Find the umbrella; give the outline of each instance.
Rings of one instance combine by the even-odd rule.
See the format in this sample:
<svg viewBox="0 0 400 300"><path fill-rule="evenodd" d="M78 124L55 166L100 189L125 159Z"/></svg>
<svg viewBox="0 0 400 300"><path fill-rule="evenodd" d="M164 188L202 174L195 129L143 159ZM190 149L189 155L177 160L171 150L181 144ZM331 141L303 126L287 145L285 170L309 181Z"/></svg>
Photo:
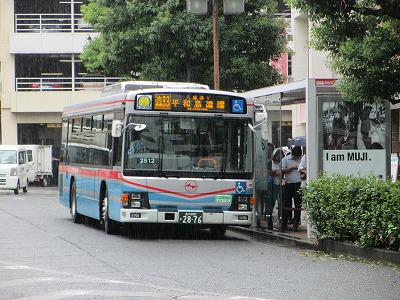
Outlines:
<svg viewBox="0 0 400 300"><path fill-rule="evenodd" d="M288 145L291 146L297 146L306 147L306 136L299 136L288 140Z"/></svg>

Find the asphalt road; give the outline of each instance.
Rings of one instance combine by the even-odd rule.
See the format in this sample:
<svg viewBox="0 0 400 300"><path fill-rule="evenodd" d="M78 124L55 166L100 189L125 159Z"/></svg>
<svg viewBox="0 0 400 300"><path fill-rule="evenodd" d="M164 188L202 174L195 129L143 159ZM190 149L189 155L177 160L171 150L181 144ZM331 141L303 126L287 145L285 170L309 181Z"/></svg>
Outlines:
<svg viewBox="0 0 400 300"><path fill-rule="evenodd" d="M208 231L173 233L165 231L157 235L138 235L133 232L123 232L119 235L108 235L93 223L75 224L71 221L68 209L58 203L57 188L31 187L27 194L14 195L12 191L0 191L0 299L198 299L364 299L400 299L400 268L393 266L375 265L345 258L335 258L311 251L285 247L268 241L257 241L247 236L229 230L223 240L212 240Z"/></svg>

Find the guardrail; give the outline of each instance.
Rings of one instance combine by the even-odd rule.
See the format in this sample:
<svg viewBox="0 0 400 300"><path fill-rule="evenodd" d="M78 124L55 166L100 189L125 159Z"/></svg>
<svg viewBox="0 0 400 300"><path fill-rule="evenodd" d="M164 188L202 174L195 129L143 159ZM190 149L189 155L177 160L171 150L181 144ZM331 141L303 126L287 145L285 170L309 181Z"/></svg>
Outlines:
<svg viewBox="0 0 400 300"><path fill-rule="evenodd" d="M15 32L24 33L34 33L57 32L90 32L94 29L82 19L83 14L56 14L44 13L42 14L15 14Z"/></svg>
<svg viewBox="0 0 400 300"><path fill-rule="evenodd" d="M35 78L16 78L15 83L16 91L68 91L91 90L100 90L104 87L111 84L121 81L122 78L118 77L86 77L77 77L73 78L69 77L57 77Z"/></svg>

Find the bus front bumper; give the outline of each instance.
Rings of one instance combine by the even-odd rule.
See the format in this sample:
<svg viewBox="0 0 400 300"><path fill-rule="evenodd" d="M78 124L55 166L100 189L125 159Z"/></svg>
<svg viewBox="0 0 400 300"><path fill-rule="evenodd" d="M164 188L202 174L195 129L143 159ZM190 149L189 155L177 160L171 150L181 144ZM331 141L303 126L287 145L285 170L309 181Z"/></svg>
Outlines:
<svg viewBox="0 0 400 300"><path fill-rule="evenodd" d="M192 211L162 212L152 209L147 210L141 209L121 209L120 218L120 222L125 223L152 223L173 224L175 223L201 225L223 224L225 225L250 226L252 223L252 212L244 211L236 211L214 212Z"/></svg>

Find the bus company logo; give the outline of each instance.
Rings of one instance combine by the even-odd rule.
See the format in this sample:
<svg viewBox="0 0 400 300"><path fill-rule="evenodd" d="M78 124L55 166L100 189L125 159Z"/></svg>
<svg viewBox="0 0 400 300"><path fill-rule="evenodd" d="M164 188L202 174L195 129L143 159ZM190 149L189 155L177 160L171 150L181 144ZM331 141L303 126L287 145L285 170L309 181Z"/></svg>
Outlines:
<svg viewBox="0 0 400 300"><path fill-rule="evenodd" d="M152 100L152 96L150 95L139 95L137 98L137 109L140 110L151 110L152 108L153 101Z"/></svg>
<svg viewBox="0 0 400 300"><path fill-rule="evenodd" d="M189 180L185 182L185 189L188 193L192 193L196 191L198 187L197 182L193 180Z"/></svg>

